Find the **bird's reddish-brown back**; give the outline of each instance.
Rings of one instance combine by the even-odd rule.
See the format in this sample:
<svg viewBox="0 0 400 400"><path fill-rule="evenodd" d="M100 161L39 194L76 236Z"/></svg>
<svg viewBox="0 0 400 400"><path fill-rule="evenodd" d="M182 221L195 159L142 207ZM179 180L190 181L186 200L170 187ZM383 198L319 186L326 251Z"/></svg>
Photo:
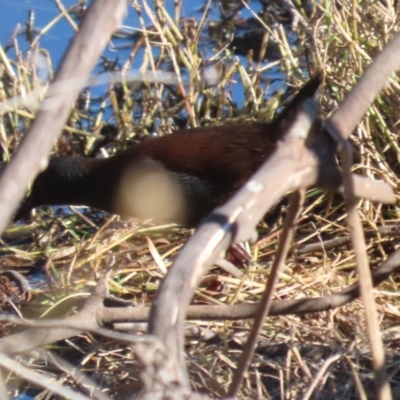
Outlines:
<svg viewBox="0 0 400 400"><path fill-rule="evenodd" d="M272 153L302 103L314 95L320 83L320 77L316 76L307 82L294 98L271 123L255 123L209 126L185 130L174 134L147 140L135 145L116 155L105 159L96 159L65 157L55 158L51 160L48 168L37 177L30 194L21 207L16 217L20 218L33 208L42 205L57 205L62 204L85 205L111 212L136 216L159 217L158 210L153 213L153 209L172 210L165 219L181 223L188 226L194 226L215 207L224 203L232 196ZM153 206L142 214L138 210L148 203ZM148 192L137 205L134 201ZM125 203L135 203L133 208L127 207ZM125 194L122 202L120 193L122 189ZM123 189L131 186L131 191Z"/></svg>

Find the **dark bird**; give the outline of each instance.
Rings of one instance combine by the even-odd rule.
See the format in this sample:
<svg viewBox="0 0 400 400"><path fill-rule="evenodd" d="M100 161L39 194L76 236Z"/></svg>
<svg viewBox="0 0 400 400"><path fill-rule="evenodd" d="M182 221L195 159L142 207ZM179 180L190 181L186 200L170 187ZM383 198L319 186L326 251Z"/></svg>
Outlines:
<svg viewBox="0 0 400 400"><path fill-rule="evenodd" d="M174 134L147 140L131 147L112 157L103 159L70 157L51 158L47 169L38 175L33 184L30 194L22 204L15 217L16 221L28 214L33 208L44 205L83 205L121 215L152 219L161 222L174 222L193 228L213 209L227 201L248 179L273 152L295 113L306 99L313 97L322 79L317 75L307 82L294 98L271 123L253 123L202 127L180 131Z"/></svg>

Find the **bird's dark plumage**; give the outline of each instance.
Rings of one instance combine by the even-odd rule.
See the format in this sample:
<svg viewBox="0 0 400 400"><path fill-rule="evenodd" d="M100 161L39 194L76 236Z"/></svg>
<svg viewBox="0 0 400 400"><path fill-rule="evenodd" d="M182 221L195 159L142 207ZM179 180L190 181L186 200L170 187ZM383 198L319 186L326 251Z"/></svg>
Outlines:
<svg viewBox="0 0 400 400"><path fill-rule="evenodd" d="M316 76L308 81L280 115L269 123L254 123L203 127L181 131L177 133L145 141L109 158L101 159L70 157L51 158L46 170L39 174L34 183L30 194L22 204L15 218L16 221L26 215L31 209L43 205L84 205L110 212L165 221L172 221L188 226L194 226L214 208L226 202L246 181L272 153L298 108L308 98L313 97L320 84L320 77Z"/></svg>

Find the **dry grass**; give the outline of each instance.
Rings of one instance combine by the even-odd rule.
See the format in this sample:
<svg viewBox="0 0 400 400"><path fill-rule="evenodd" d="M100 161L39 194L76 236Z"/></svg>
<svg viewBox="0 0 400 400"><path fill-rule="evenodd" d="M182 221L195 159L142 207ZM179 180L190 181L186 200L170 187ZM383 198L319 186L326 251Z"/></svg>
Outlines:
<svg viewBox="0 0 400 400"><path fill-rule="evenodd" d="M192 127L229 121L262 120L270 118L283 97L265 100L270 88L264 79L269 67L279 71L289 84L298 87L306 80L306 71L324 70L325 82L321 101L324 114L332 111L372 59L397 30L399 10L388 9L380 1L339 1L314 4L314 14L304 16L314 34L315 45L300 24L297 29L299 39L295 46L288 47L285 30L278 26L267 32L270 38L275 35L282 58L272 63L245 61L234 56L224 40L235 19L229 21L223 29L220 20L217 31L223 31L211 50L209 43L203 43L210 20L187 20L179 22L161 7L150 13L150 4L133 1L133 5L152 18L153 28L142 26L133 38L131 54L123 62L103 61L102 68L129 70L141 57L143 69L166 69L176 72L183 84L174 88L156 84L136 83L110 84L99 99L83 95L76 104L55 148L56 154L95 154L101 146L108 155L153 132L167 134L183 125ZM138 306L149 305L163 275L191 233L176 226L158 227L143 221L123 221L113 216L74 212L68 215L40 210L30 226L11 227L3 237L1 264L3 268L17 268L43 278L35 287L33 299L23 310L25 316L59 316L79 305L93 286L96 278L112 267L111 293L133 301ZM239 398L279 399L315 398L332 399L374 398L374 389L361 302L356 301L340 309L316 315L275 317L266 320L262 340L271 345L288 344L279 354L256 354ZM394 76L390 85L380 95L352 137L357 160L356 171L373 179L383 179L394 188L398 187L400 143L398 128L400 88L398 76ZM345 247L297 257L293 251L280 278L276 298L284 299L327 295L356 281L354 256L350 247ZM63 356L77 365L118 399L130 398L139 387L134 360L129 349L116 342L86 335L53 346ZM187 342L188 360L194 388L218 396L226 391L239 355L235 346L247 332L250 321L212 323L197 321L189 324L212 330L219 337L212 343L199 343L194 340ZM264 288L272 255L277 245L277 236L266 239L271 230L261 227L259 241L249 247L253 260L242 280L228 277L215 268L205 278L193 301L198 304L228 304L257 301ZM342 198L311 189L297 231L294 248L304 244L337 237L347 233ZM391 379L394 398L400 398L398 329L399 313L398 278L394 276L375 290ZM32 57L11 51L0 54L0 101L22 95L42 87ZM34 117L34 108L21 105L10 110L0 119L0 132L3 160L8 161ZM366 230L398 221L398 206L384 207L363 200L358 207ZM367 242L371 266L376 266L398 247L396 238L380 238L378 234ZM206 88L201 66L214 65L219 77L217 85ZM31 366L49 372L65 383L71 380L66 373L30 362ZM246 100L238 107L233 100L232 87L239 88ZM38 38L32 46L32 55L47 54ZM280 218L271 231L279 230ZM10 378L10 385L22 383ZM110 116L116 129L108 123ZM108 134L112 140L103 139Z"/></svg>

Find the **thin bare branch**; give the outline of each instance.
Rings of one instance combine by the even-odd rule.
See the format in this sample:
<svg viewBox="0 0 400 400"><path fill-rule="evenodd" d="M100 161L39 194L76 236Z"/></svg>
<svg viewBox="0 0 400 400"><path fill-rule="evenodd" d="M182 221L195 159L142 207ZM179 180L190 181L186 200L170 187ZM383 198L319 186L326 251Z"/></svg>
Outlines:
<svg viewBox="0 0 400 400"><path fill-rule="evenodd" d="M78 400L87 400L87 397L56 382L55 382L53 377L47 377L36 372L24 366L19 362L12 359L6 355L2 354L0 358L0 365L8 370L13 372L19 376L35 384L45 388L56 394L58 394L66 398L72 398Z"/></svg>
<svg viewBox="0 0 400 400"><path fill-rule="evenodd" d="M394 37L376 57L360 78L357 83L348 94L340 106L332 115L328 120L335 125L338 132L343 139L347 139L357 126L367 111L376 96L387 83L390 77L399 68L400 46L400 33L397 33Z"/></svg>
<svg viewBox="0 0 400 400"><path fill-rule="evenodd" d="M237 368L234 374L232 382L228 392L228 396L236 397L240 388L244 375L253 356L257 343L258 338L262 328L265 318L269 313L280 269L286 259L294 234L296 221L301 211L304 200L304 190L292 194L290 208L284 222L283 230L278 249L277 250L266 287L259 305L258 311L247 341L245 345Z"/></svg>
<svg viewBox="0 0 400 400"><path fill-rule="evenodd" d="M343 177L345 189L345 203L348 216L347 219L352 241L353 248L355 253L356 264L359 278L360 290L365 308L365 314L367 325L367 329L373 361L373 365L375 374L375 381L377 392L377 398L384 400L388 400L392 399L390 386L386 372L385 365L385 357L383 344L380 330L377 310L372 290L373 286L369 265L364 234L359 214L357 208L357 201L354 195L351 176L351 170L353 162L352 157L352 150L349 143L343 143L341 150L341 154L343 163Z"/></svg>

